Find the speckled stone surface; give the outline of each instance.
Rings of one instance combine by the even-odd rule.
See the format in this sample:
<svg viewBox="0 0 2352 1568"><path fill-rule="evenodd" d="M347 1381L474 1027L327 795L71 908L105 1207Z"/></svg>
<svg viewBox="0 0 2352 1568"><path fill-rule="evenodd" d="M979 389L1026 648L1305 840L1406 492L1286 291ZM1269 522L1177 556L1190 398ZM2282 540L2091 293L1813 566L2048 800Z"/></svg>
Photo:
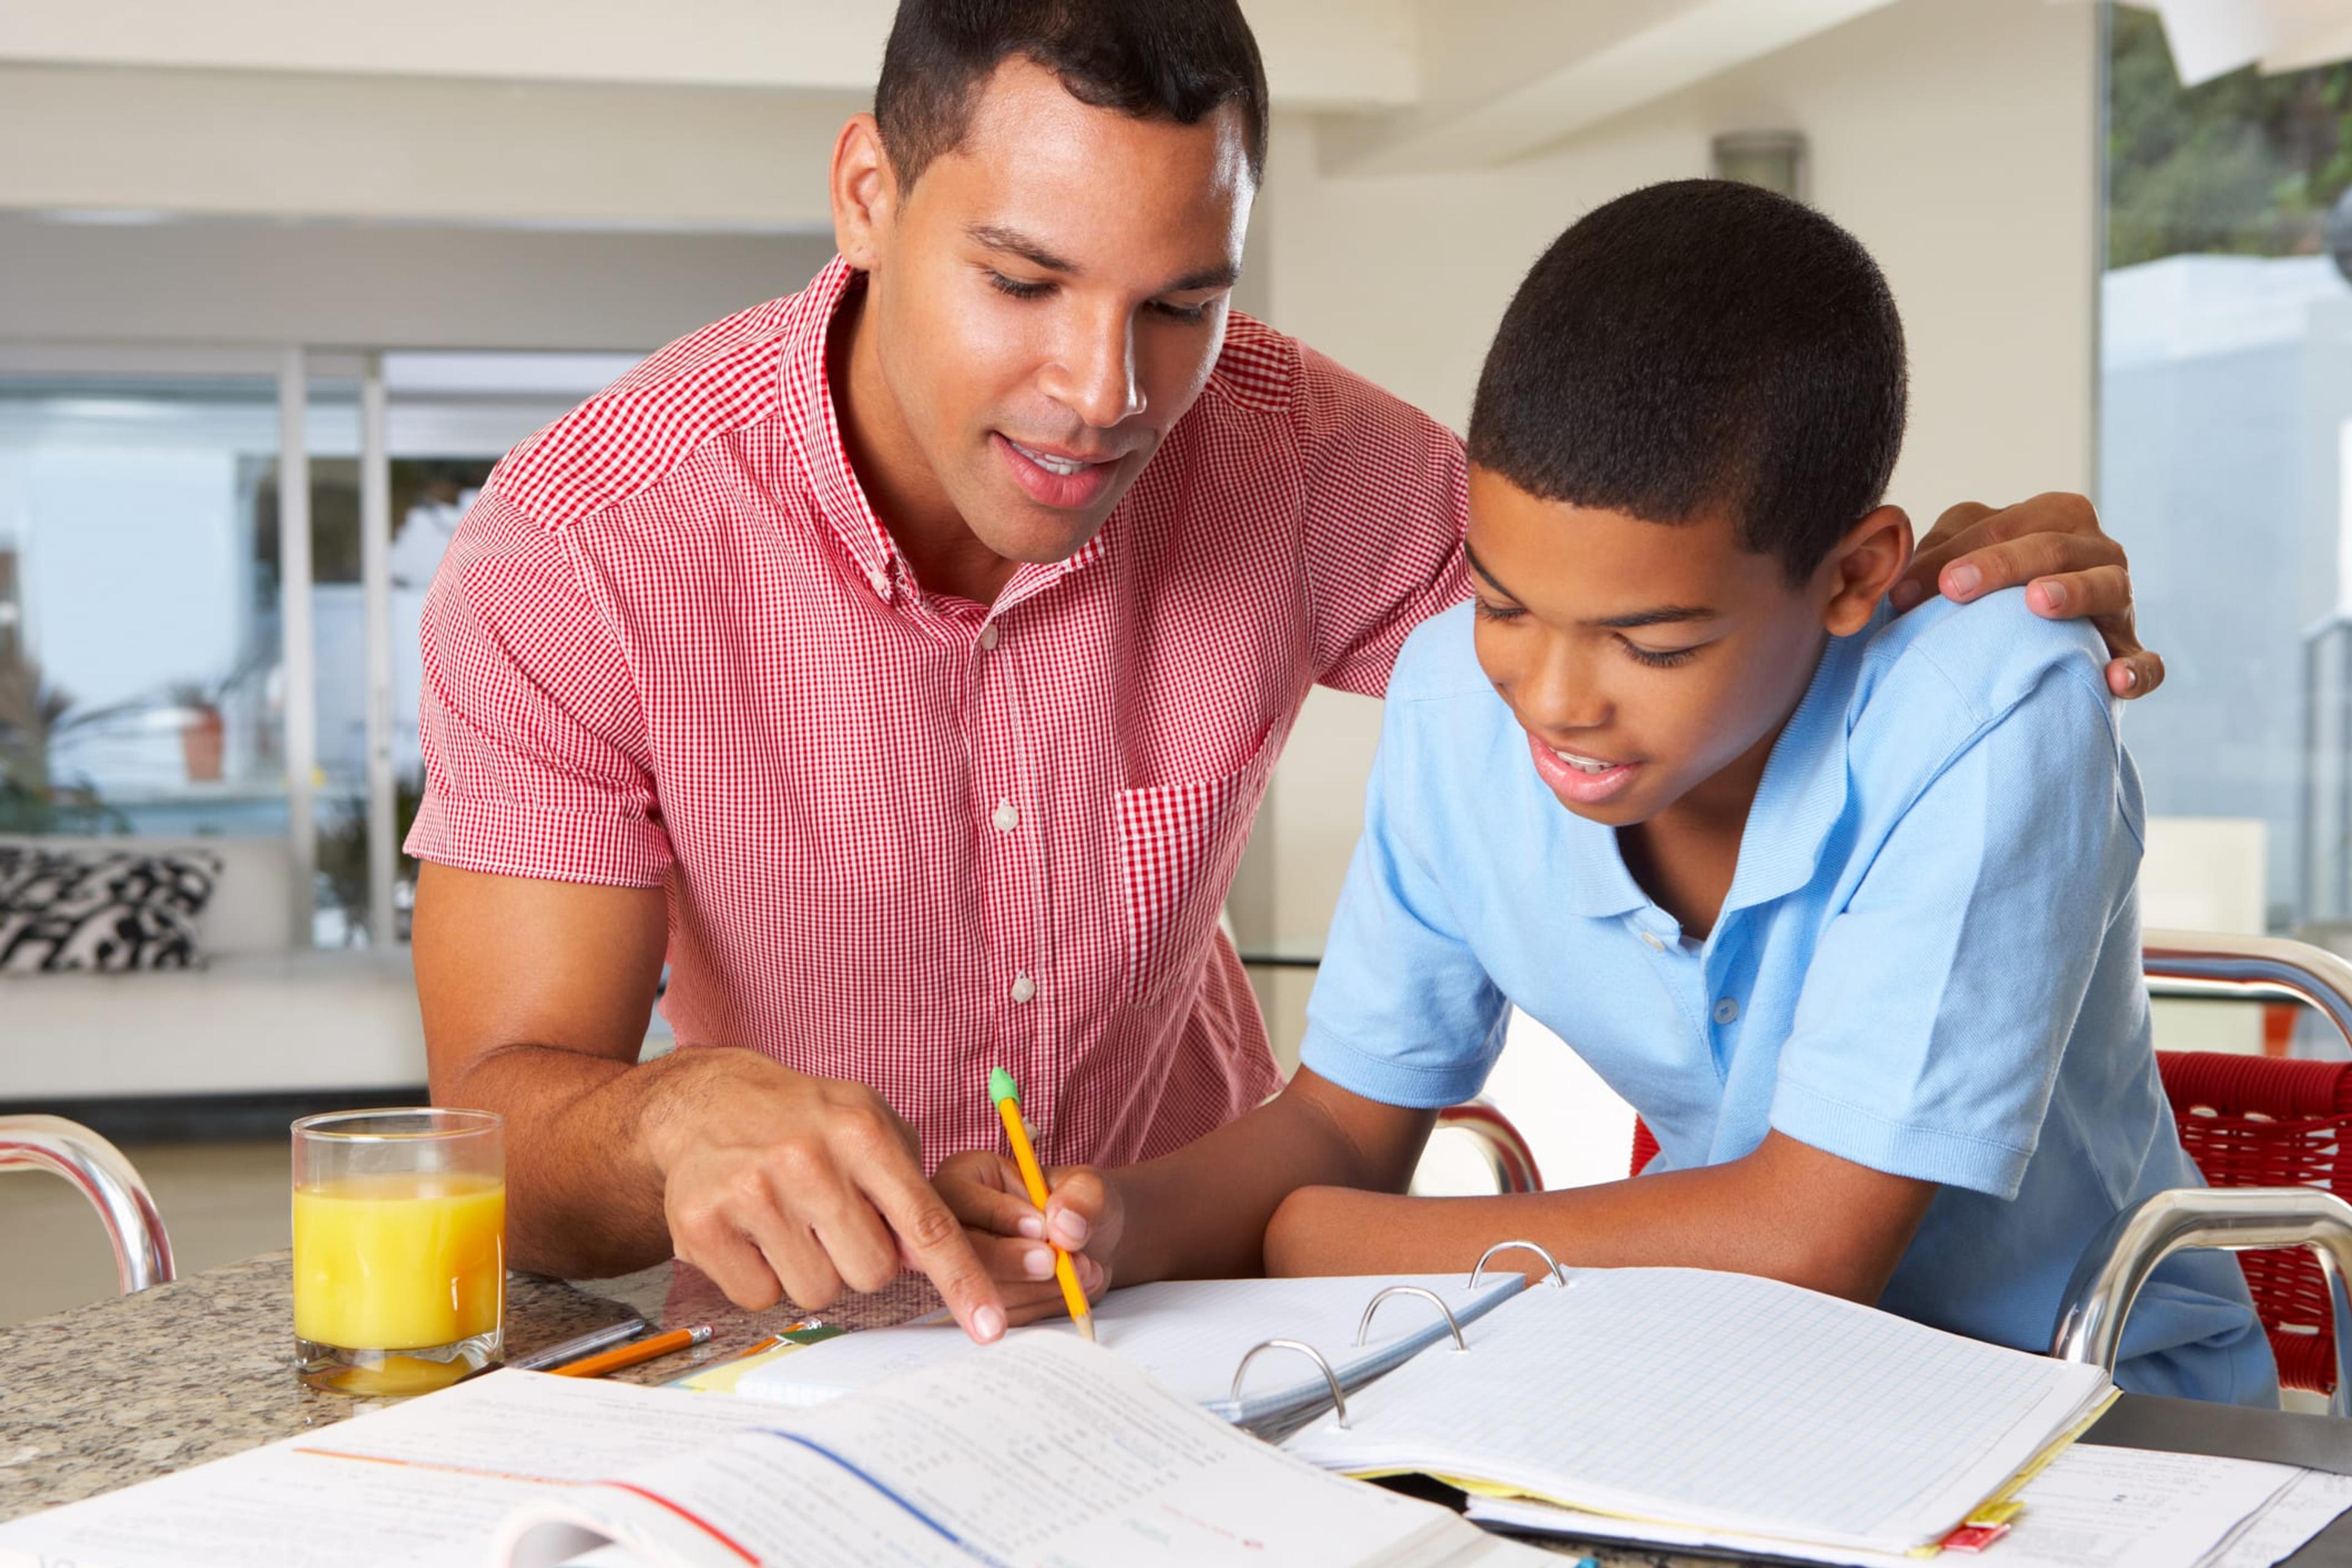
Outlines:
<svg viewBox="0 0 2352 1568"><path fill-rule="evenodd" d="M176 1283L0 1331L0 1521L110 1490L348 1418L379 1403L309 1390L293 1374L290 1255L278 1251L190 1277ZM518 1356L636 1312L661 1329L711 1324L709 1343L614 1375L645 1384L668 1382L709 1361L733 1356L806 1312L788 1303L763 1314L738 1309L691 1266L672 1263L613 1280L569 1282L515 1273L509 1281L507 1353ZM907 1275L884 1292L845 1299L818 1316L849 1329L888 1325L932 1310L940 1302L925 1279ZM1610 1568L1672 1568L1698 1560L1591 1548Z"/></svg>
<svg viewBox="0 0 2352 1568"><path fill-rule="evenodd" d="M374 1403L308 1389L292 1372L290 1256L279 1251L196 1275L167 1286L0 1331L0 1520L128 1485L346 1418ZM804 1313L788 1304L762 1315L738 1309L690 1266L667 1265L619 1279L574 1284L520 1273L509 1277L507 1354L518 1356L636 1312L663 1330L708 1323L715 1330L709 1343L614 1375L629 1381L657 1384L683 1375L703 1362L733 1355ZM909 1276L877 1295L846 1299L821 1315L827 1322L859 1328L896 1322L934 1309L938 1299L919 1277Z"/></svg>

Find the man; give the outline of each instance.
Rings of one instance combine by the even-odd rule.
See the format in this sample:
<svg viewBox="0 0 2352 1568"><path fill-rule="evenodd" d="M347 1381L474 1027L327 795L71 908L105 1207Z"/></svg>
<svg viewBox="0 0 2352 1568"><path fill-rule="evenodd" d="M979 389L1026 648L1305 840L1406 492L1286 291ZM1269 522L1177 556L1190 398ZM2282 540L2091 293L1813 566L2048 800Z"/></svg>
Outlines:
<svg viewBox="0 0 2352 1568"><path fill-rule="evenodd" d="M507 1114L513 1261L570 1275L641 1268L676 1251L745 1306L824 1302L919 1267L975 1338L1002 1333L1003 1301L923 1173L957 1150L994 1145L986 1067L1014 1070L1049 1163L1124 1163L1174 1149L1248 1110L1278 1086L1251 991L1216 919L1274 758L1312 683L1377 694L1410 627L1464 595L1462 450L1444 428L1286 337L1227 312L1265 141L1266 92L1254 42L1232 0L906 0L892 31L875 104L840 133L831 175L839 257L808 289L684 339L508 457L452 543L425 629L426 795L409 848L423 860L415 947L436 1098ZM2132 640L2122 558L2077 497L2049 497L2003 513L1957 508L1923 555L1916 587L1975 573L1977 593L2043 574L2042 609L2103 616L2122 683L2152 689L2161 668ZM677 1053L635 1062L666 957Z"/></svg>

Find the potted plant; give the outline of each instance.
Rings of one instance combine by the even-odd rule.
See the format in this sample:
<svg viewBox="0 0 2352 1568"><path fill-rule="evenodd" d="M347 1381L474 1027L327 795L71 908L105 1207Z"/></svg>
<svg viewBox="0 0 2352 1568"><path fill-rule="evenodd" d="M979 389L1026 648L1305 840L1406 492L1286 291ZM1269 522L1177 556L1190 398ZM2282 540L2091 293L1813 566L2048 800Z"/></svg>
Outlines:
<svg viewBox="0 0 2352 1568"><path fill-rule="evenodd" d="M200 683L184 682L170 687L166 700L181 715L179 729L186 779L192 783L219 782L223 777L226 724L218 701L218 689Z"/></svg>

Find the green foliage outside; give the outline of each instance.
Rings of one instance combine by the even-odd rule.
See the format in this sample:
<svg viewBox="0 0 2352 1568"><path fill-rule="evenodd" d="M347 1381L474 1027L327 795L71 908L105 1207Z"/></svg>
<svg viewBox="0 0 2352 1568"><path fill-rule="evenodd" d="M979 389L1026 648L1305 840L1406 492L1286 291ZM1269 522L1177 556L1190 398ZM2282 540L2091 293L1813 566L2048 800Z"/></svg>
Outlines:
<svg viewBox="0 0 2352 1568"><path fill-rule="evenodd" d="M2248 68L2193 89L2180 88L2159 18L2152 12L2111 5L2108 103L2108 266L2119 268L2184 253L2281 256L2320 252L2325 216L2352 180L2352 63L2270 77Z"/></svg>

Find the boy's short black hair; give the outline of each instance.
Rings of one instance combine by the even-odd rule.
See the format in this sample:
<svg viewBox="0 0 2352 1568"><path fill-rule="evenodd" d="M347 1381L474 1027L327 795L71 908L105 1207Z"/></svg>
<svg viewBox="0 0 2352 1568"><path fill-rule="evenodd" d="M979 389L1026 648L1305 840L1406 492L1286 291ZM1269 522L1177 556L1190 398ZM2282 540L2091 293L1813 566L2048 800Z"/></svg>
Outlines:
<svg viewBox="0 0 2352 1568"><path fill-rule="evenodd" d="M1668 524L1727 511L1742 547L1778 558L1792 585L1805 582L1840 537L1880 502L1901 444L1907 391L1900 317L1881 271L1856 238L1808 206L1756 187L1724 180L1687 180L1647 186L1600 206L1570 227L1537 262L1508 307L1480 376L1468 437L1469 460L1538 499L1607 509Z"/></svg>
<svg viewBox="0 0 2352 1568"><path fill-rule="evenodd" d="M1195 124L1229 101L1240 105L1253 179L1262 177L1268 119L1268 90L1255 39L1235 0L901 0L887 45L874 105L883 143L902 184L910 186L931 160L960 146L969 129L976 92L1007 58L1022 57L1055 74L1074 98L1138 117Z"/></svg>

